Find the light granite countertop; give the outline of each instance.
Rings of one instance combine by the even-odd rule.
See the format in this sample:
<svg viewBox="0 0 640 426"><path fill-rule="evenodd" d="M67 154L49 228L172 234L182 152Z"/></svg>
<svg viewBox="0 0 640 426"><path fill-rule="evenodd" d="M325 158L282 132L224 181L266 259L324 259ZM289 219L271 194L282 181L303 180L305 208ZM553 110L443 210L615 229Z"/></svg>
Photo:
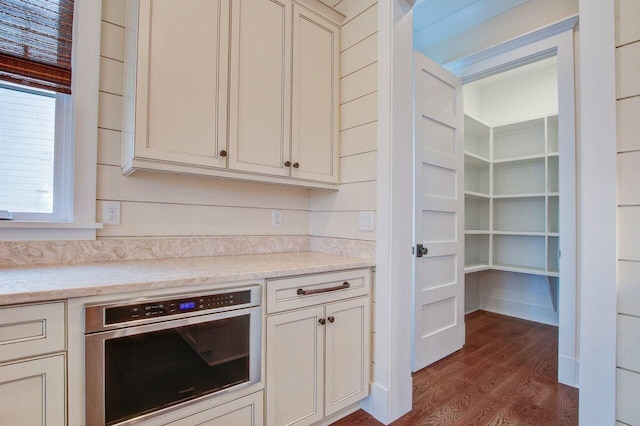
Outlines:
<svg viewBox="0 0 640 426"><path fill-rule="evenodd" d="M0 305L47 301L89 296L156 289L185 287L197 285L270 278L325 272L374 266L374 260L354 258L314 252L293 252L287 253L179 258L150 260L120 261L66 265L50 265L0 268Z"/></svg>

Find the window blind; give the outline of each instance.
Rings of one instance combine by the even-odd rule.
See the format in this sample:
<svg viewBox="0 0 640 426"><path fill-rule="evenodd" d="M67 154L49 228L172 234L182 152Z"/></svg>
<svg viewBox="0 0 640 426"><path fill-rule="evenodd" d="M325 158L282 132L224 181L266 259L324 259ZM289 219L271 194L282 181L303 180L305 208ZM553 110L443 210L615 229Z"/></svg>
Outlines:
<svg viewBox="0 0 640 426"><path fill-rule="evenodd" d="M18 84L45 89L67 94L71 94L71 69L73 10L73 0L0 0L0 79Z"/></svg>

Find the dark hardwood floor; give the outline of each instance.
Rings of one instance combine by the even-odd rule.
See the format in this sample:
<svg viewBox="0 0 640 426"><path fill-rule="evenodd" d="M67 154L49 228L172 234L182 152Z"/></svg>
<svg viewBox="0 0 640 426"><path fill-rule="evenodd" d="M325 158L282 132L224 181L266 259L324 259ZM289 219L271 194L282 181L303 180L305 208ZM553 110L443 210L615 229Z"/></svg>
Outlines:
<svg viewBox="0 0 640 426"><path fill-rule="evenodd" d="M413 408L411 412L394 422L392 426L430 425L578 425L578 390L557 382L557 328L537 323L482 311L477 311L466 316L466 343L464 348L413 375ZM377 426L382 424L363 411L360 410L333 424L333 426Z"/></svg>

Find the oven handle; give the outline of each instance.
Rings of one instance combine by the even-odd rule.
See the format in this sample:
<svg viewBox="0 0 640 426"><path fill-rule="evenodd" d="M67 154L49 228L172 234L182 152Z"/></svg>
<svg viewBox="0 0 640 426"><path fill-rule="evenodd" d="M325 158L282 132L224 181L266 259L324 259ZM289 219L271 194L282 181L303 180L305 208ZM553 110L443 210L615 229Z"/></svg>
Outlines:
<svg viewBox="0 0 640 426"><path fill-rule="evenodd" d="M311 295L324 293L346 289L350 288L350 283L346 281L341 285L333 287L314 290L305 290L301 288L297 289L297 294L300 295Z"/></svg>

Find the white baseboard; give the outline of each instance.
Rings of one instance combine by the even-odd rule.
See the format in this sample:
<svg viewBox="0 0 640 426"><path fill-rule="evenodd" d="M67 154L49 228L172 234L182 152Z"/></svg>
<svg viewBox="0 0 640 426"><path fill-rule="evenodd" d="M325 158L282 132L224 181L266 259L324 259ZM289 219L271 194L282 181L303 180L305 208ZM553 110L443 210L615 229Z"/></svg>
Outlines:
<svg viewBox="0 0 640 426"><path fill-rule="evenodd" d="M371 383L370 388L370 396L360 401L360 405L363 410L370 414L379 421L385 424L385 425L391 423L388 421L389 413L389 390L376 383Z"/></svg>
<svg viewBox="0 0 640 426"><path fill-rule="evenodd" d="M579 362L574 358L568 357L561 354L558 358L558 381L566 385L574 387L579 388Z"/></svg>
<svg viewBox="0 0 640 426"><path fill-rule="evenodd" d="M479 296L473 296L465 299L465 314L468 314L472 312L476 311L480 309L479 304L480 306Z"/></svg>
<svg viewBox="0 0 640 426"><path fill-rule="evenodd" d="M554 311L551 307L546 307L521 303L503 299L499 299L481 295L480 298L479 309L523 319L537 322L554 326L558 326L558 313Z"/></svg>

